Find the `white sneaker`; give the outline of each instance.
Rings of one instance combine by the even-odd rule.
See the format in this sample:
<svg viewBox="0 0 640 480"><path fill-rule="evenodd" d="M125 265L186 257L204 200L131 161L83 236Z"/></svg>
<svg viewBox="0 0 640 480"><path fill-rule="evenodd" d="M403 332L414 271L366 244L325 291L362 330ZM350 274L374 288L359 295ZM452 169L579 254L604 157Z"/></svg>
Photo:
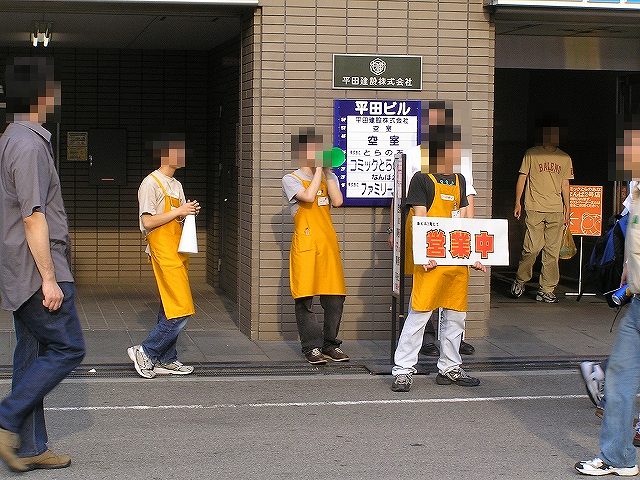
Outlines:
<svg viewBox="0 0 640 480"><path fill-rule="evenodd" d="M152 362L148 356L145 353L141 345L138 345L127 348L127 352L129 357L133 362L135 368L137 372L141 377L150 379L155 377L156 375L153 369L154 367Z"/></svg>
<svg viewBox="0 0 640 480"><path fill-rule="evenodd" d="M626 476L634 476L639 473L638 464L631 467L614 467L605 463L602 459L597 457L591 460L579 462L575 464L575 469L581 474L593 476L601 476L613 474L613 475Z"/></svg>
<svg viewBox="0 0 640 480"><path fill-rule="evenodd" d="M586 361L580 363L580 372L585 383L585 387L589 397L596 407L599 407L602 401L604 389L605 374L604 372L598 363Z"/></svg>
<svg viewBox="0 0 640 480"><path fill-rule="evenodd" d="M180 362L176 360L176 361L169 363L165 364L159 363L154 366L154 372L157 374L184 375L187 375L193 373L195 367L185 365Z"/></svg>

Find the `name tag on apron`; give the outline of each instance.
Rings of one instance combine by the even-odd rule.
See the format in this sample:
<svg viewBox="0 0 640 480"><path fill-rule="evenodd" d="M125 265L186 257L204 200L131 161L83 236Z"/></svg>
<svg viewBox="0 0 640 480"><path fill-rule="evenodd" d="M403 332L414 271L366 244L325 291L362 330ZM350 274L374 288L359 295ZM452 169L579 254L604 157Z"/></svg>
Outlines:
<svg viewBox="0 0 640 480"><path fill-rule="evenodd" d="M324 206L329 205L329 198L325 196L319 196L318 199L318 206Z"/></svg>
<svg viewBox="0 0 640 480"><path fill-rule="evenodd" d="M454 201L455 199L456 198L452 195L444 194L440 194L441 199L445 201Z"/></svg>

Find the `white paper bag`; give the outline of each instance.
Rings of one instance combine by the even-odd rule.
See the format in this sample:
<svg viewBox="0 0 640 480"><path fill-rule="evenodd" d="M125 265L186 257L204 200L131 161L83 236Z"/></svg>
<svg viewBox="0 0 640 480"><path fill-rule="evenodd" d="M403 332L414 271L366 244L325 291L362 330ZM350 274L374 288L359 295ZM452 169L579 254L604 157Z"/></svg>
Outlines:
<svg viewBox="0 0 640 480"><path fill-rule="evenodd" d="M186 253L193 254L198 253L197 238L196 232L195 215L187 215L184 220L182 233L178 248L178 253Z"/></svg>

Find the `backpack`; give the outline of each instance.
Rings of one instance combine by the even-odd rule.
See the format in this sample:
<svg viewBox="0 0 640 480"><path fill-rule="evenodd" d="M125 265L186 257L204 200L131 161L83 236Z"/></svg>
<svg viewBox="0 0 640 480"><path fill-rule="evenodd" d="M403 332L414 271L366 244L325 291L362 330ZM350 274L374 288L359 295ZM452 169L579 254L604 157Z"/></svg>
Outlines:
<svg viewBox="0 0 640 480"><path fill-rule="evenodd" d="M586 267L587 274L593 286L599 293L604 294L608 304L612 307L616 307L611 298L611 291L617 289L620 285L624 262L624 249L625 237L628 220L629 215L621 216L616 214L609 222L610 228L602 235L597 240Z"/></svg>

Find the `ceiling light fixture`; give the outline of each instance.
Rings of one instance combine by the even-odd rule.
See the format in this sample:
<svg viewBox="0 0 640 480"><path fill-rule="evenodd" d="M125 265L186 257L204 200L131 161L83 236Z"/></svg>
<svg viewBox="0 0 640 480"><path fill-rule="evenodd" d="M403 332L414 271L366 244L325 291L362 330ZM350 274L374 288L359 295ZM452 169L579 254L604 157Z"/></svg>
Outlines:
<svg viewBox="0 0 640 480"><path fill-rule="evenodd" d="M40 42L43 46L47 47L51 41L52 35L51 26L53 25L49 22L35 22L33 31L31 34L31 42L34 47L37 47Z"/></svg>

